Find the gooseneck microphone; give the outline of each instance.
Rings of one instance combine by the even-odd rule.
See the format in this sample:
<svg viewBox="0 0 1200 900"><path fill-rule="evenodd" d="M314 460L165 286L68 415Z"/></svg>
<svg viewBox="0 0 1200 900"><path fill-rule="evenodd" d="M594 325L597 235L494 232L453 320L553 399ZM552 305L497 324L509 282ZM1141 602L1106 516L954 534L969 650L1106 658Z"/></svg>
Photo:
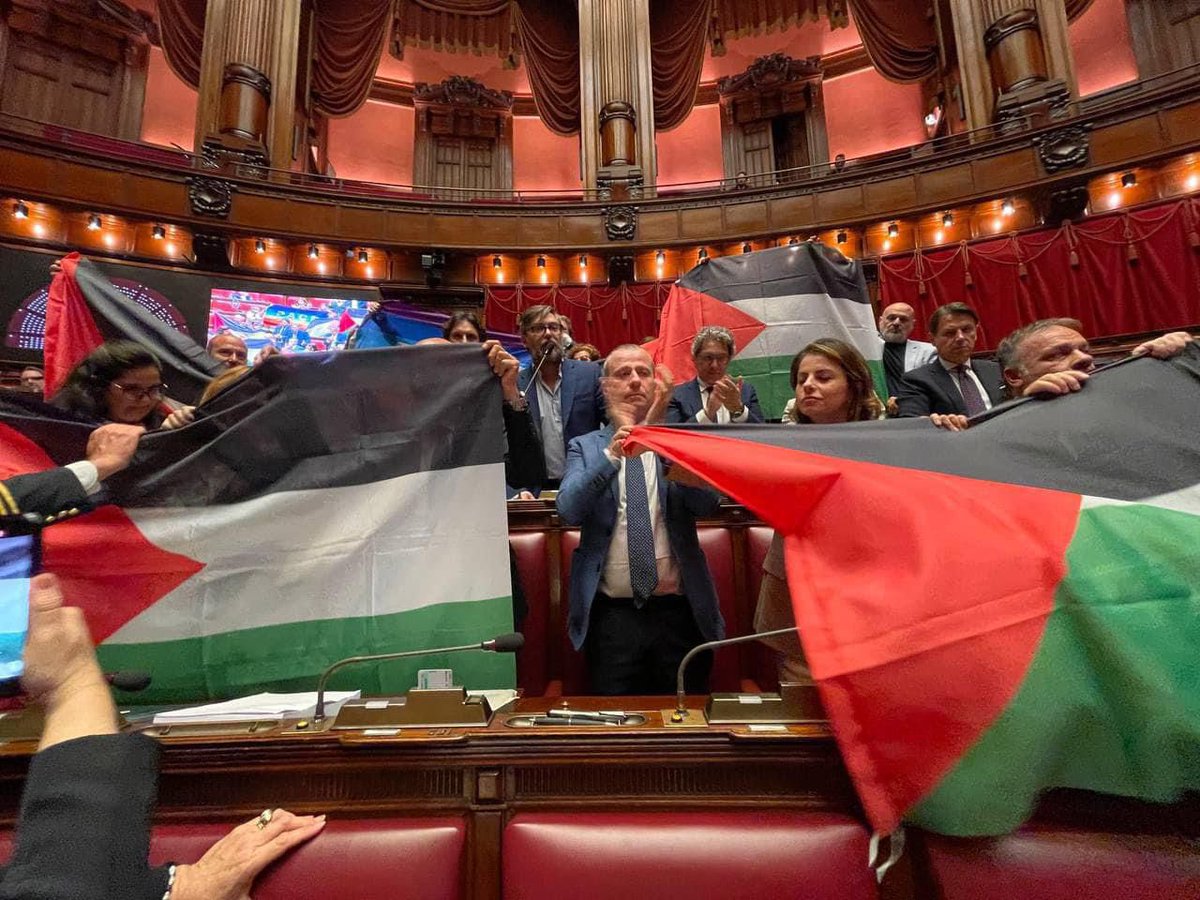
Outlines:
<svg viewBox="0 0 1200 900"><path fill-rule="evenodd" d="M550 354L550 348L547 348L541 355L531 375L529 384L524 391L519 391L519 395L522 400L526 398L527 393L532 389L536 389L536 379L542 365Z"/></svg>
<svg viewBox="0 0 1200 900"><path fill-rule="evenodd" d="M686 669L691 660L698 654L707 650L758 640L765 638L784 635L798 632L797 626L756 633L702 643L692 648L682 659L677 671L677 699L676 713L681 717L686 717L688 713L686 706L685 675Z"/></svg>
<svg viewBox="0 0 1200 900"><path fill-rule="evenodd" d="M366 655L347 658L334 662L320 676L317 687L317 699L312 720L319 723L325 719L325 693L327 680L334 672L351 665L372 662L379 662L433 654L478 650L505 653L518 651L524 644L524 636L520 633L515 632L500 635L492 639L478 643L448 647L405 651L383 654Z"/></svg>
<svg viewBox="0 0 1200 900"><path fill-rule="evenodd" d="M145 689L151 684L152 678L150 672L132 670L130 671L120 671L103 674L105 681L114 688L128 692L137 692Z"/></svg>

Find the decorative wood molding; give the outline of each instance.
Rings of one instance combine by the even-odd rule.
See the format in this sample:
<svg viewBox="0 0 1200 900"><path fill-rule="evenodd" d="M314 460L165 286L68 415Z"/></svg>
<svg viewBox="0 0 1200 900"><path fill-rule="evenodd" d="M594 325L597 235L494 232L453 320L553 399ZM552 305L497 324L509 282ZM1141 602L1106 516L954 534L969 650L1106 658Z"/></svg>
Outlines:
<svg viewBox="0 0 1200 900"><path fill-rule="evenodd" d="M1090 151L1088 134L1091 129L1090 123L1082 123L1052 130L1033 137L1033 144L1037 149L1039 159L1046 173L1054 173L1074 168L1080 168L1087 164Z"/></svg>
<svg viewBox="0 0 1200 900"><path fill-rule="evenodd" d="M194 215L228 219L231 210L233 187L228 181L206 176L195 176L187 179L189 205Z"/></svg>
<svg viewBox="0 0 1200 900"><path fill-rule="evenodd" d="M511 112L513 101L512 93L488 88L480 82L467 76L453 75L439 83L433 84L422 82L416 83L413 87L413 104L443 105L476 109L489 109Z"/></svg>
<svg viewBox="0 0 1200 900"><path fill-rule="evenodd" d="M603 216L605 231L609 240L632 240L636 234L637 228L638 212L637 207L629 205L619 205L610 207L604 209Z"/></svg>
<svg viewBox="0 0 1200 900"><path fill-rule="evenodd" d="M795 59L782 53L775 53L757 58L742 74L720 78L717 83L718 93L723 96L745 92L758 92L772 89L797 82L808 82L821 79L823 75L820 56L812 56L801 59Z"/></svg>

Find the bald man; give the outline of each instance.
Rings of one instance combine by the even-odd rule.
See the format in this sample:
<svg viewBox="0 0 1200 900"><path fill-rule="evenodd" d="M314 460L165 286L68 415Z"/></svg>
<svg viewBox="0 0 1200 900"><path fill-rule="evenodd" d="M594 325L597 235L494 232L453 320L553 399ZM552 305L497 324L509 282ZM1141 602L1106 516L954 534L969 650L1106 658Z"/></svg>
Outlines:
<svg viewBox="0 0 1200 900"><path fill-rule="evenodd" d="M882 312L878 320L879 335L883 342L882 355L888 392L889 414L895 405L895 398L898 394L904 373L933 361L938 353L932 344L908 339L915 326L915 311L909 304L899 302L888 305Z"/></svg>

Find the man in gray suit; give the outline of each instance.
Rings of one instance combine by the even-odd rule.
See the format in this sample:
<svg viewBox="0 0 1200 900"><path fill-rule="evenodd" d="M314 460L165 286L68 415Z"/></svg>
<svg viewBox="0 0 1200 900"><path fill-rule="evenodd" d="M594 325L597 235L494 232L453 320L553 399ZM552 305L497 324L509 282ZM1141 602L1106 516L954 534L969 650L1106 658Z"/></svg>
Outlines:
<svg viewBox="0 0 1200 900"><path fill-rule="evenodd" d="M669 373L655 370L648 353L635 345L624 345L611 352L605 363L603 384L610 425L570 441L565 473L557 500L558 513L567 524L582 526L579 548L572 559L568 627L573 646L586 652L591 691L600 695L669 694L675 691L675 672L683 656L695 645L724 636L724 626L713 581L697 537L696 518L715 513L720 498L714 492L669 481L663 460L635 446L627 456L625 441L633 425L661 421L671 392ZM706 693L712 655L704 653L689 667L686 686L690 693Z"/></svg>
<svg viewBox="0 0 1200 900"><path fill-rule="evenodd" d="M879 335L883 343L882 356L888 394L887 401L889 415L896 415L896 398L899 393L904 373L934 361L938 354L933 344L909 339L915 325L915 310L908 303L898 302L888 305L882 312L878 320Z"/></svg>

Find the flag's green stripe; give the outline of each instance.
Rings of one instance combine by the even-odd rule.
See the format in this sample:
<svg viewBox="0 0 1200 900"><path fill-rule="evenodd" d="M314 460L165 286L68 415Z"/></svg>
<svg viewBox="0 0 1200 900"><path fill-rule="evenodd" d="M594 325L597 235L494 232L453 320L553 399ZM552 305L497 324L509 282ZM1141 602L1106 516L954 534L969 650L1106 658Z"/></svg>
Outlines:
<svg viewBox="0 0 1200 900"><path fill-rule="evenodd" d="M227 698L267 690L313 690L320 671L336 660L355 655L460 645L478 642L512 630L512 601L510 597L438 605L385 616L301 622L248 629L201 638L128 645L101 645L97 651L106 670L147 670L153 675L151 688L136 695L137 702L164 703ZM456 682L471 689L515 687L515 668L512 654L469 651L351 667L333 677L330 687L341 689L363 688L364 693L399 693L415 685L418 668L453 668Z"/></svg>
<svg viewBox="0 0 1200 900"><path fill-rule="evenodd" d="M790 383L790 369L795 353L784 356L770 356L746 358L738 356L730 363L728 371L733 376L742 377L755 388L765 417L769 419L779 419L788 401L794 397L794 391ZM868 365L871 370L876 392L882 399L886 399L886 385L882 360L869 360Z"/></svg>
<svg viewBox="0 0 1200 900"><path fill-rule="evenodd" d="M1171 800L1183 789L1200 789L1200 591L1200 517L1137 504L1084 509L1067 557L1069 573L1056 591L1056 604L1029 672L1009 707L936 788L907 818L923 826L951 834L996 834L1016 828L1031 812L1039 791L1046 786L1072 787L1157 801Z"/></svg>

